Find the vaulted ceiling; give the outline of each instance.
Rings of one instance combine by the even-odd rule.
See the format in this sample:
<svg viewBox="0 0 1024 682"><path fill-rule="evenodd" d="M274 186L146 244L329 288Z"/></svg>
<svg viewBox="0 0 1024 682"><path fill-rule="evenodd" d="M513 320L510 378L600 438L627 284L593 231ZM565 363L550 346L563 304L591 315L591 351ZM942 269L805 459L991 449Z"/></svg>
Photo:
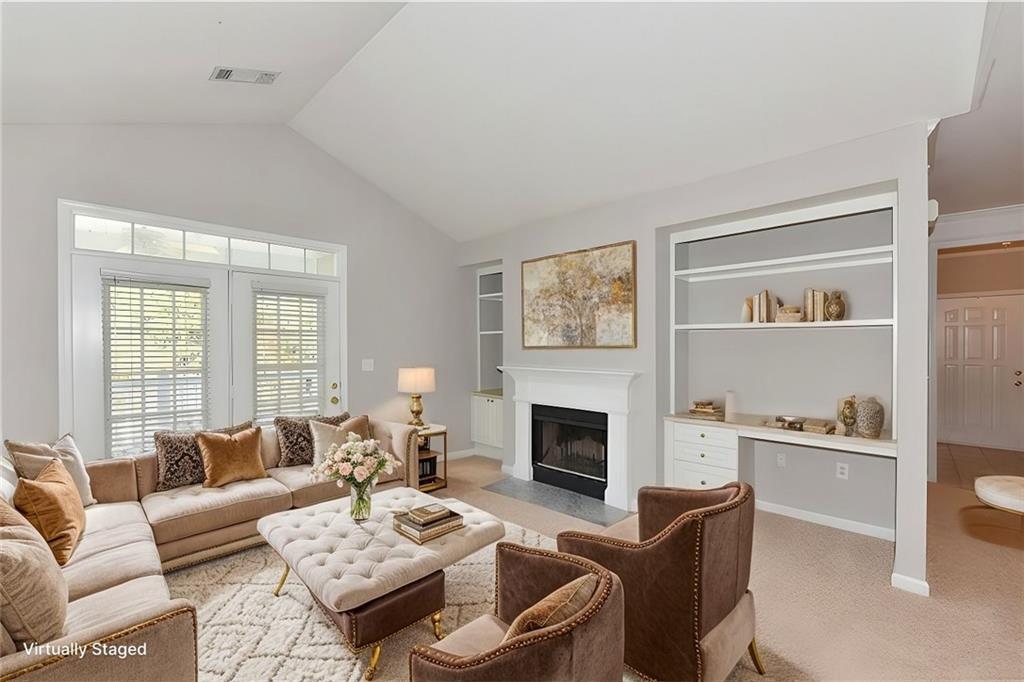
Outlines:
<svg viewBox="0 0 1024 682"><path fill-rule="evenodd" d="M970 109L986 7L977 3L822 4L478 4L196 3L5 4L3 8L3 112L5 123L285 123L457 240L472 239L546 217L727 172L915 122L955 116ZM272 87L208 82L215 65L279 70L284 73Z"/></svg>

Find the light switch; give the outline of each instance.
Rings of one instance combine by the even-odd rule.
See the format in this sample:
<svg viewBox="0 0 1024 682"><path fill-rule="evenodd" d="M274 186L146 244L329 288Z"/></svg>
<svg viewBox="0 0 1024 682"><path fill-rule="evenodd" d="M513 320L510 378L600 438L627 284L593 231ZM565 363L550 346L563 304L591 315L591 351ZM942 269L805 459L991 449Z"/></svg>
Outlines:
<svg viewBox="0 0 1024 682"><path fill-rule="evenodd" d="M362 359L361 364L362 371L366 372L370 372L374 371L374 359Z"/></svg>

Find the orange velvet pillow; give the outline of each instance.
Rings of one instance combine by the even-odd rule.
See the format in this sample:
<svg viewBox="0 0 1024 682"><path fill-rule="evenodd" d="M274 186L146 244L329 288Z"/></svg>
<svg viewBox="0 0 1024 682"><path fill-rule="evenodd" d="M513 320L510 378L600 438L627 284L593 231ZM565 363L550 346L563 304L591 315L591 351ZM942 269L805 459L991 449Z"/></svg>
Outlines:
<svg viewBox="0 0 1024 682"><path fill-rule="evenodd" d="M85 530L86 516L82 500L73 478L60 460L54 459L40 471L35 480L20 478L13 497L14 505L37 530L50 547L58 564L62 566L69 561Z"/></svg>
<svg viewBox="0 0 1024 682"><path fill-rule="evenodd" d="M524 611L511 623L507 632L503 639L502 644L520 635L559 623L582 611L594 594L599 583L598 577L591 572L560 587Z"/></svg>
<svg viewBox="0 0 1024 682"><path fill-rule="evenodd" d="M219 487L235 481L263 478L268 477L261 458L261 430L259 426L233 434L202 432L196 434L195 439L202 456L205 475L203 487Z"/></svg>

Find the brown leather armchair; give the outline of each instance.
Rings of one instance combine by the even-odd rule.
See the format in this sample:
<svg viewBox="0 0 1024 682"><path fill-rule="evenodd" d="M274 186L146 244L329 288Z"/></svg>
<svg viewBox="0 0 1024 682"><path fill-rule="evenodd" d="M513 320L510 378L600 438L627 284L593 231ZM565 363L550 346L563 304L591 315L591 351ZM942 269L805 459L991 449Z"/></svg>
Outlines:
<svg viewBox="0 0 1024 682"><path fill-rule="evenodd" d="M663 680L720 680L726 678L747 649L758 672L764 674L754 639L755 619L753 596L747 588L750 574L754 511L754 490L746 483L731 483L718 489L692 490L663 487L644 487L639 490L637 515L599 535L565 531L558 536L558 550L592 559L621 577L625 594L626 618L625 664L646 677Z"/></svg>
<svg viewBox="0 0 1024 682"><path fill-rule="evenodd" d="M551 551L499 542L496 551L496 605L494 614L487 614L465 625L431 646L417 645L410 654L410 678L412 682L508 680L525 681L556 680L621 681L623 670L623 595L621 583L613 573L588 560ZM509 624L521 613L560 587L589 572L598 576L598 585L593 595L581 610L556 623L522 634L502 643Z"/></svg>

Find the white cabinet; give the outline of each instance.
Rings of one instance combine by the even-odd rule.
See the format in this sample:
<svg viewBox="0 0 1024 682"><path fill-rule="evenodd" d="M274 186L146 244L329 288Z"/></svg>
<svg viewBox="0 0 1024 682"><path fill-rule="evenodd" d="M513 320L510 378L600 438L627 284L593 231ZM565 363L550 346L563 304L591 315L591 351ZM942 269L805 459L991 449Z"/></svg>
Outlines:
<svg viewBox="0 0 1024 682"><path fill-rule="evenodd" d="M501 397L473 394L471 398L471 439L475 442L480 444L498 448L502 447L503 423L503 401Z"/></svg>
<svg viewBox="0 0 1024 682"><path fill-rule="evenodd" d="M666 465L665 469L667 485L693 489L703 489L717 487L738 479L738 435L733 429L666 421L665 455Z"/></svg>

